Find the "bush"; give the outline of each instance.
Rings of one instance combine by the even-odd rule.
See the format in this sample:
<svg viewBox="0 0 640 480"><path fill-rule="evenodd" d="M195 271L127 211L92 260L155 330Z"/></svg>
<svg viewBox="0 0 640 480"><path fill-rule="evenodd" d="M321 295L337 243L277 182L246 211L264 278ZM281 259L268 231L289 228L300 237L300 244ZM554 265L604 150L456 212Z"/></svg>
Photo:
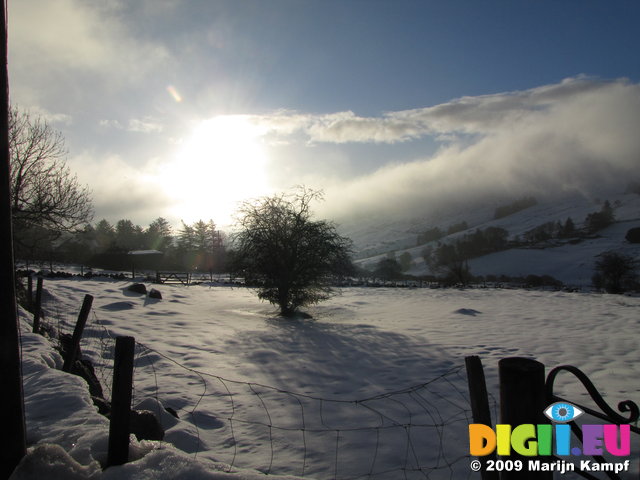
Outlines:
<svg viewBox="0 0 640 480"><path fill-rule="evenodd" d="M627 231L625 238L628 242L633 243L640 243L640 227L636 227Z"/></svg>

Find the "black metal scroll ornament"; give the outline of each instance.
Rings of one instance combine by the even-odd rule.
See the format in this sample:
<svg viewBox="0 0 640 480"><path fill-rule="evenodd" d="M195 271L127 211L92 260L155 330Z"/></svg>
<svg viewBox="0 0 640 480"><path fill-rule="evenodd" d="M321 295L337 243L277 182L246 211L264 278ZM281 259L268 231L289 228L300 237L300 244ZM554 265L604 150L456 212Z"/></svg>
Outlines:
<svg viewBox="0 0 640 480"><path fill-rule="evenodd" d="M566 400L559 397L553 394L554 381L557 375L562 371L567 371L573 374L583 385L593 400L603 413L598 412L582 405L578 405L583 411L599 418L619 424L629 424L637 422L640 416L640 409L636 403L630 400L625 400L618 403L618 411L624 413L629 413L628 417L623 416L608 405L589 378L579 368L569 365L562 365L551 370L547 377L545 387L545 394L549 403ZM631 425L631 430L640 434L640 429L636 426Z"/></svg>

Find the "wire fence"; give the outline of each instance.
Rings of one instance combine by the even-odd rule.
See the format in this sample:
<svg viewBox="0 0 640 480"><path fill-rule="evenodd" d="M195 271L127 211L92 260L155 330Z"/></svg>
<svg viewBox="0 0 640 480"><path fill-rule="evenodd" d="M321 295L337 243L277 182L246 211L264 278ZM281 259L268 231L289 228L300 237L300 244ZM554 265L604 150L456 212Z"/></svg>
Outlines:
<svg viewBox="0 0 640 480"><path fill-rule="evenodd" d="M234 467L255 469L268 474L285 474L322 479L468 478L472 476L466 441L468 423L472 423L464 366L458 366L415 385L358 399L327 398L288 390L258 383L234 380L189 367L182 360L137 342L135 354L133 408L151 410L165 429L165 440L194 456L226 463L230 472ZM94 371L102 386L106 402L110 401L115 338L99 315L93 311L85 328L81 344L82 356L92 362ZM53 337L72 332L78 310L61 304L53 295L43 294L42 310Z"/></svg>

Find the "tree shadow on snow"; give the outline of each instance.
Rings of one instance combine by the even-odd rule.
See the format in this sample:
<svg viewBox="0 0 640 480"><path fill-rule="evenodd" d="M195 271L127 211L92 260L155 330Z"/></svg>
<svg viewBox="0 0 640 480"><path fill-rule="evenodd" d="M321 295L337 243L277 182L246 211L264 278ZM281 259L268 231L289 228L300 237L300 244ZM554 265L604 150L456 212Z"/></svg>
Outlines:
<svg viewBox="0 0 640 480"><path fill-rule="evenodd" d="M309 392L320 392L331 395L365 396L427 382L464 363L462 358L455 358L440 347L430 344L426 338L418 336L410 336L385 330L366 324L340 324L309 319L277 317L266 320L270 328L265 331L249 332L237 346L250 364L261 369L272 385L289 390Z"/></svg>

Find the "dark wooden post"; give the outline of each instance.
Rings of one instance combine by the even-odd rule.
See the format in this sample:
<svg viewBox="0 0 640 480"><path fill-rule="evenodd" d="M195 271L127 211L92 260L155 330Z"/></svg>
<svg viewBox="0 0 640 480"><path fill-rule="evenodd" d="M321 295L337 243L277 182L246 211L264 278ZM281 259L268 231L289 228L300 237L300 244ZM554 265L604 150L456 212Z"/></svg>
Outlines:
<svg viewBox="0 0 640 480"><path fill-rule="evenodd" d="M477 356L470 356L465 358L468 381L470 400L474 423L483 424L492 427L491 415L488 400L488 396L483 368L480 358ZM494 471L487 471L486 466L487 460L496 460L495 450L492 454L477 459L482 463L481 476L482 480L499 480L498 472Z"/></svg>
<svg viewBox="0 0 640 480"><path fill-rule="evenodd" d="M112 392L112 403L108 447L108 466L121 465L128 462L129 437L130 427L131 406L135 341L134 337L116 337Z"/></svg>
<svg viewBox="0 0 640 480"><path fill-rule="evenodd" d="M93 296L86 294L84 298L83 303L78 318L72 337L71 344L67 353L66 351L66 356L63 367L63 371L70 372L78 354L79 349L79 345L86 322L92 306Z"/></svg>
<svg viewBox="0 0 640 480"><path fill-rule="evenodd" d="M0 181L0 348L0 382L3 392L0 396L0 412L2 412L3 444L0 450L0 480L8 479L26 452L26 435L20 353L19 330L16 296L15 271L12 222L9 135L9 88L7 66L7 34L6 1L2 1L0 8Z"/></svg>
<svg viewBox="0 0 640 480"><path fill-rule="evenodd" d="M33 333L40 333L40 327L41 307L42 295L43 281L43 277L38 277L37 282L36 293L36 297L34 306Z"/></svg>
<svg viewBox="0 0 640 480"><path fill-rule="evenodd" d="M28 304L29 308L31 308L33 304L33 278L31 274L29 274L27 278L28 278L27 282L28 286L27 288L28 292Z"/></svg>
<svg viewBox="0 0 640 480"><path fill-rule="evenodd" d="M512 357L499 360L500 394L500 424L510 424L513 428L522 424L542 424L549 423L543 412L545 408L545 368L543 364L530 358ZM552 479L554 475L550 472L528 472L526 468L522 471L518 472L513 471L509 472L505 471L501 475L501 480L521 479L525 480L532 479ZM521 457L512 451L509 460L523 460L525 467L529 459L538 459L544 462L549 461L549 457Z"/></svg>

